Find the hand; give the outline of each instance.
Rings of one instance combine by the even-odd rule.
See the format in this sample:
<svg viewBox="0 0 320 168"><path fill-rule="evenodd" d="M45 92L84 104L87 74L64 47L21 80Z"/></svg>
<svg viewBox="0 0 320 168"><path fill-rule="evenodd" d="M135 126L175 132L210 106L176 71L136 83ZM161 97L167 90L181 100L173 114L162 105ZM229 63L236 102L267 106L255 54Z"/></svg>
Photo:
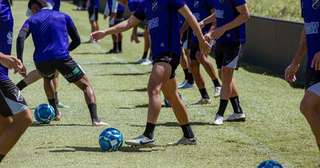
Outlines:
<svg viewBox="0 0 320 168"><path fill-rule="evenodd" d="M211 49L211 47L209 43L203 38L200 42L199 40L199 47L202 54L207 55L210 53Z"/></svg>
<svg viewBox="0 0 320 168"><path fill-rule="evenodd" d="M25 66L23 64L23 66L19 72L18 70L19 73L22 77L26 77L27 75L27 70ZM16 70L15 73L17 73Z"/></svg>
<svg viewBox="0 0 320 168"><path fill-rule="evenodd" d="M213 30L210 34L211 39L215 39L216 40L220 38L225 32L225 30L224 29L220 27L221 28L217 28Z"/></svg>
<svg viewBox="0 0 320 168"><path fill-rule="evenodd" d="M18 72L19 71L22 69L23 65L21 61L17 58L12 56L8 56L4 55L6 56L1 56L0 59L0 63L4 66L9 69L13 69Z"/></svg>
<svg viewBox="0 0 320 168"><path fill-rule="evenodd" d="M212 36L210 32L206 34L205 33L204 39L209 43L212 41L211 36Z"/></svg>
<svg viewBox="0 0 320 168"><path fill-rule="evenodd" d="M285 73L285 80L291 83L296 81L296 74L299 69L300 64L299 66L299 64L292 63L286 68Z"/></svg>
<svg viewBox="0 0 320 168"><path fill-rule="evenodd" d="M314 57L312 61L311 67L315 69L317 71L319 71L320 69L320 51L318 52L314 55Z"/></svg>
<svg viewBox="0 0 320 168"><path fill-rule="evenodd" d="M202 21L198 23L200 24L199 25L201 29L205 27L205 23Z"/></svg>
<svg viewBox="0 0 320 168"><path fill-rule="evenodd" d="M133 42L133 41L138 44L139 42L140 44L140 39L139 41L138 37L136 33L132 33L131 36L131 42Z"/></svg>
<svg viewBox="0 0 320 168"><path fill-rule="evenodd" d="M96 31L92 33L91 32L90 38L94 40L95 41L97 41L103 38L107 35L104 31Z"/></svg>

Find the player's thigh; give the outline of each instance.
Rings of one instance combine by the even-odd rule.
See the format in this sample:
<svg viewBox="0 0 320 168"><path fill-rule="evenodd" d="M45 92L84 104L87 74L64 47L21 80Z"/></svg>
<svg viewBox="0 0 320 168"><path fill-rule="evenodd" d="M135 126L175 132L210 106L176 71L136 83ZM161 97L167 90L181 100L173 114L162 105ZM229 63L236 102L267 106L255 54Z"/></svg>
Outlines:
<svg viewBox="0 0 320 168"><path fill-rule="evenodd" d="M54 62L48 62L36 63L36 68L39 74L45 79L51 80L55 78L57 74L56 67L56 62L52 61Z"/></svg>

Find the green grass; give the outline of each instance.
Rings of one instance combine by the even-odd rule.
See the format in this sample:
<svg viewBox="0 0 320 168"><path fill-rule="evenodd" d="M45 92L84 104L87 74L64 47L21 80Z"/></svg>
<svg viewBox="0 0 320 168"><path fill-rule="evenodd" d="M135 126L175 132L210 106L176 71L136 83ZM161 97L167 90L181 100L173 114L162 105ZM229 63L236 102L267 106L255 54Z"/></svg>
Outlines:
<svg viewBox="0 0 320 168"><path fill-rule="evenodd" d="M192 122L194 131L199 141L199 145L192 146L167 147L142 150L138 150L125 146L122 151L111 153L100 153L98 142L98 136L104 128L90 127L89 115L81 92L74 86L61 79L61 85L59 90L61 102L71 106L71 109L62 109L63 120L47 126L31 127L25 134L1 165L5 168L42 168L46 167L63 168L103 168L108 167L117 168L146 168L150 167L179 168L193 167L210 168L236 168L240 167L247 168L254 167L263 160L272 159L278 160L290 168L297 167L310 168L319 164L318 150L311 132L303 117L298 110L299 102L303 94L303 90L290 88L288 84L280 78L251 72L253 67L238 70L236 77L241 94L241 101L249 120L245 123L227 123L221 127L217 127L210 124L217 109L218 99L215 99L213 105L203 106L190 106L200 97L196 88L182 91L183 96L187 99L189 116ZM123 132L126 138L131 138L143 132L147 112L146 105L148 101L145 90L149 72L151 67L128 64L140 56L142 49L142 44L137 45L129 42L129 34L125 33L124 53L119 55L109 55L101 54L111 47L111 38L102 41L98 44L83 44L71 54L74 58L86 71L96 91L100 117ZM158 144L163 145L176 140L182 136L171 109L162 109L159 125L156 129L156 139ZM86 12L73 11L73 6L67 3L62 3L62 10L70 14L74 20L84 40L88 40L89 28ZM23 94L32 108L46 101L41 81L23 90ZM15 37L25 18L25 2L18 2L14 4L13 10L15 17ZM25 61L29 71L34 68L32 61L33 44L30 37L25 47ZM210 80L204 74L211 96L213 92ZM177 75L180 82L184 78L180 68ZM12 79L16 82L22 78L11 74ZM103 28L107 24L101 18L100 24ZM232 109L228 107L228 114Z"/></svg>

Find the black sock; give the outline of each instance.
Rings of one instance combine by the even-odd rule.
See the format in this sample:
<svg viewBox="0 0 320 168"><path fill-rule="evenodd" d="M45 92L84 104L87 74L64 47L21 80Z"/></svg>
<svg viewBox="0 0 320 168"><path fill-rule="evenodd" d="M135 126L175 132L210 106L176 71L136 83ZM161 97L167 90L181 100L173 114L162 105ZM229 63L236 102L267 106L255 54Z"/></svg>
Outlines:
<svg viewBox="0 0 320 168"><path fill-rule="evenodd" d="M0 154L0 163L2 161L5 156L5 155Z"/></svg>
<svg viewBox="0 0 320 168"><path fill-rule="evenodd" d="M223 117L228 104L228 100L226 100L220 99L220 103L218 112L216 113L219 115Z"/></svg>
<svg viewBox="0 0 320 168"><path fill-rule="evenodd" d="M55 112L56 115L58 111L57 107L56 100L55 98L54 98L52 99L48 99L49 104L54 108Z"/></svg>
<svg viewBox="0 0 320 168"><path fill-rule="evenodd" d="M117 42L113 42L113 50L117 50Z"/></svg>
<svg viewBox="0 0 320 168"><path fill-rule="evenodd" d="M118 51L122 52L122 41L119 41L118 44Z"/></svg>
<svg viewBox="0 0 320 168"><path fill-rule="evenodd" d="M233 107L234 113L242 114L243 112L243 111L240 105L239 97L238 96L230 98L230 101Z"/></svg>
<svg viewBox="0 0 320 168"><path fill-rule="evenodd" d="M188 69L183 69L184 74L185 76L185 80L188 80L188 76L189 72Z"/></svg>
<svg viewBox="0 0 320 168"><path fill-rule="evenodd" d="M146 59L148 55L148 52L144 52L142 58L142 59Z"/></svg>
<svg viewBox="0 0 320 168"><path fill-rule="evenodd" d="M23 90L26 86L27 88L27 85L24 80L21 80L17 85L17 88L18 86L19 90Z"/></svg>
<svg viewBox="0 0 320 168"><path fill-rule="evenodd" d="M189 84L194 84L194 79L192 73L188 72L188 75L187 80Z"/></svg>
<svg viewBox="0 0 320 168"><path fill-rule="evenodd" d="M206 88L202 88L204 89L199 89L199 91L201 95L201 97L205 99L209 99L210 98L207 92Z"/></svg>
<svg viewBox="0 0 320 168"><path fill-rule="evenodd" d="M221 85L218 79L214 79L216 80L212 80L214 85L214 87L221 87Z"/></svg>
<svg viewBox="0 0 320 168"><path fill-rule="evenodd" d="M185 125L181 125L182 130L185 138L194 138L194 134L190 125L191 124L187 124Z"/></svg>
<svg viewBox="0 0 320 168"><path fill-rule="evenodd" d="M93 104L88 104L89 112L90 112L90 116L92 121L98 121L99 119L97 113L97 107L95 103L91 103Z"/></svg>
<svg viewBox="0 0 320 168"><path fill-rule="evenodd" d="M149 139L153 139L154 135L155 124L151 123L147 123L146 126L145 130L143 134L145 136L149 138Z"/></svg>
<svg viewBox="0 0 320 168"><path fill-rule="evenodd" d="M56 105L58 105L59 104L58 93L59 92L55 92L55 97Z"/></svg>

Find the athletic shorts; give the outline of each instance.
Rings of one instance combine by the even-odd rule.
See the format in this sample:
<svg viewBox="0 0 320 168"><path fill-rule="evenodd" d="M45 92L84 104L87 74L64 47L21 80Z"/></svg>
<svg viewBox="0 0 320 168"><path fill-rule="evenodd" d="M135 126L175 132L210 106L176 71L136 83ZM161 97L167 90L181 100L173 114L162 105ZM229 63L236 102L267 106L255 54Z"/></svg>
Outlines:
<svg viewBox="0 0 320 168"><path fill-rule="evenodd" d="M215 54L216 58L216 62L218 69L221 69L222 67L226 67L234 69L238 69L239 65L239 60L243 53L243 48L240 42L234 42L236 43L231 43L221 44L217 43L216 45Z"/></svg>
<svg viewBox="0 0 320 168"><path fill-rule="evenodd" d="M199 43L192 42L191 44L190 51L190 55L189 56L191 60L197 60L196 57L197 52L200 51L199 44Z"/></svg>
<svg viewBox="0 0 320 168"><path fill-rule="evenodd" d="M117 13L117 15L115 19L114 20L113 22L110 16L109 23L109 27L111 27L120 23L126 19L122 16L125 14L121 13Z"/></svg>
<svg viewBox="0 0 320 168"><path fill-rule="evenodd" d="M0 115L4 117L8 117L13 116L19 113L23 112L28 109L27 105L25 101L25 100L21 94L21 92L14 83L10 80L3 80L5 81L0 81Z"/></svg>
<svg viewBox="0 0 320 168"><path fill-rule="evenodd" d="M157 57L153 62L153 65L160 62L164 62L170 64L172 69L171 72L170 79L176 78L175 77L175 72L180 62L180 56L175 55L177 54L169 53L165 53L167 54L162 54L162 55Z"/></svg>
<svg viewBox="0 0 320 168"><path fill-rule="evenodd" d="M192 40L192 36L193 32L191 28L190 28L185 32L184 33L182 38L183 48L186 49L190 49L191 47Z"/></svg>
<svg viewBox="0 0 320 168"><path fill-rule="evenodd" d="M92 21L98 21L98 15L99 9L95 8L88 8L89 20Z"/></svg>
<svg viewBox="0 0 320 168"><path fill-rule="evenodd" d="M56 60L48 62L44 62L42 63L36 64L36 67L39 72L43 78L48 79L50 80L55 78L56 77L56 73L57 71L61 73L68 82L73 83L79 81L85 74L85 73L79 64L78 64L70 57L65 59L60 60Z"/></svg>
<svg viewBox="0 0 320 168"><path fill-rule="evenodd" d="M306 90L307 90L317 95L318 96L320 96L320 71L317 71L313 69L309 68L308 68L306 72Z"/></svg>

